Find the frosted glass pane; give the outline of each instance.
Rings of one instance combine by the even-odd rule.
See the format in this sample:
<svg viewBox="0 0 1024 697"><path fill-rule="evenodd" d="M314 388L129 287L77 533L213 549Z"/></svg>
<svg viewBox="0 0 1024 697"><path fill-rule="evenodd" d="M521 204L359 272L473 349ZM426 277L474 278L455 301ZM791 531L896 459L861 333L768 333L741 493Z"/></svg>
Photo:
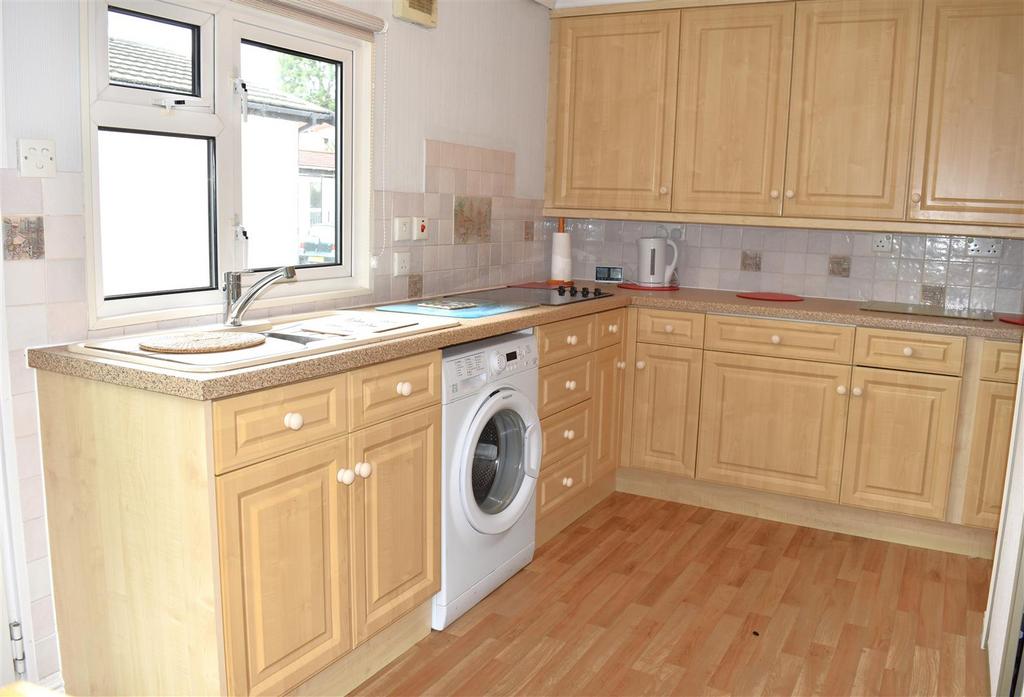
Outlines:
<svg viewBox="0 0 1024 697"><path fill-rule="evenodd" d="M248 88L248 115L242 126L242 166L243 220L248 233L248 267L269 268L285 265L325 265L338 263L339 217L337 171L339 63L283 51L262 45L243 42L241 49L241 71Z"/></svg>
<svg viewBox="0 0 1024 697"><path fill-rule="evenodd" d="M109 80L111 84L195 96L199 95L197 47L199 27L111 8L108 12L108 58Z"/></svg>
<svg viewBox="0 0 1024 697"><path fill-rule="evenodd" d="M98 136L98 176L103 288L105 297L211 288L214 284L211 259L211 209L212 145L210 139L105 130L100 130Z"/></svg>

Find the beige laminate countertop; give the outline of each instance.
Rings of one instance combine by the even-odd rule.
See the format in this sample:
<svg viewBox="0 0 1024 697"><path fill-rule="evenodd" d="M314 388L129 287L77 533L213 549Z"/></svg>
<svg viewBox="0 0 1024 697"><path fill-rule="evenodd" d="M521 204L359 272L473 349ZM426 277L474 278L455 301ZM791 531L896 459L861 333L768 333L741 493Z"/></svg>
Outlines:
<svg viewBox="0 0 1024 697"><path fill-rule="evenodd" d="M993 321L966 320L863 311L860 302L809 298L801 302L767 302L737 298L735 292L684 288L677 291L635 291L612 288L613 296L562 306L542 306L480 319L462 320L460 326L359 347L224 372L199 374L162 369L70 352L66 346L28 349L28 365L34 368L197 400L210 400L347 371L360 367L583 315L630 305L668 310L745 315L773 318L822 322L1013 341L1020 341L1024 327Z"/></svg>

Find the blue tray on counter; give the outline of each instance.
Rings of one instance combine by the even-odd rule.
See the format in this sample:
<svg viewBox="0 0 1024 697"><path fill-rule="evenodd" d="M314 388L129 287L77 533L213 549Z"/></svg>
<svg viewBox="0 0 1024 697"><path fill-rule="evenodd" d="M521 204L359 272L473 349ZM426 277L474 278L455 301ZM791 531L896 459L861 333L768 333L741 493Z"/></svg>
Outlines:
<svg viewBox="0 0 1024 697"><path fill-rule="evenodd" d="M476 319L525 309L532 306L527 304L505 303L486 303L475 300L477 307L461 309L446 309L420 306L414 303L406 303L378 306L375 310L382 311L425 315L463 319Z"/></svg>

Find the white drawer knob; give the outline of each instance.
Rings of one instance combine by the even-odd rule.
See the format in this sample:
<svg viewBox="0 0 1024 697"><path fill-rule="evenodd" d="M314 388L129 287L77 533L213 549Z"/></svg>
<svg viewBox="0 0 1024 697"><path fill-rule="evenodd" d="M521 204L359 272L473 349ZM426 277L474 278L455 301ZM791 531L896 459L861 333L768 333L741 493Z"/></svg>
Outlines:
<svg viewBox="0 0 1024 697"><path fill-rule="evenodd" d="M566 343L573 346L577 345L578 341L578 337L575 335L568 335L566 338Z"/></svg>
<svg viewBox="0 0 1024 697"><path fill-rule="evenodd" d="M673 333L674 329L674 326L670 324L666 324L664 328L664 332L667 333Z"/></svg>
<svg viewBox="0 0 1024 697"><path fill-rule="evenodd" d="M909 346L903 348L902 352L904 356L909 357L913 356L913 348Z"/></svg>
<svg viewBox="0 0 1024 697"><path fill-rule="evenodd" d="M574 391L575 390L577 385L576 381L572 380L568 380L565 384L565 389L570 391Z"/></svg>
<svg viewBox="0 0 1024 697"><path fill-rule="evenodd" d="M911 198L912 202L917 203L921 202L921 194L917 192L916 192L912 194Z"/></svg>
<svg viewBox="0 0 1024 697"><path fill-rule="evenodd" d="M563 432L563 437L567 440L572 440L575 438L575 434L573 430L569 429L568 429Z"/></svg>
<svg viewBox="0 0 1024 697"><path fill-rule="evenodd" d="M565 477L562 481L563 486L567 488L571 488L574 484L574 480L570 477Z"/></svg>
<svg viewBox="0 0 1024 697"><path fill-rule="evenodd" d="M660 194L664 195L668 193L669 191L668 187L666 186L661 186L659 190Z"/></svg>
<svg viewBox="0 0 1024 697"><path fill-rule="evenodd" d="M858 387L854 387L852 390L852 395L855 396L859 397L863 394L863 390L862 389Z"/></svg>
<svg viewBox="0 0 1024 697"><path fill-rule="evenodd" d="M769 194L771 199L778 199L780 195L780 193L778 189L772 189Z"/></svg>
<svg viewBox="0 0 1024 697"><path fill-rule="evenodd" d="M844 385L840 385L835 388L838 395L846 395L847 393L847 389Z"/></svg>
<svg viewBox="0 0 1024 697"><path fill-rule="evenodd" d="M339 483L346 485L350 485L354 482L355 478L355 472L351 469L340 469L337 474L337 479Z"/></svg>
<svg viewBox="0 0 1024 697"><path fill-rule="evenodd" d="M776 344L777 345L781 343L781 337L778 335L772 335L770 339L772 344Z"/></svg>
<svg viewBox="0 0 1024 697"><path fill-rule="evenodd" d="M608 329L609 333L613 334L617 334L619 328L617 324L609 324Z"/></svg>
<svg viewBox="0 0 1024 697"><path fill-rule="evenodd" d="M646 366L646 365L645 361L641 360L640 360L636 362L636 368L639 370L643 370Z"/></svg>
<svg viewBox="0 0 1024 697"><path fill-rule="evenodd" d="M793 199L796 193L792 190L786 190L785 195L786 199Z"/></svg>
<svg viewBox="0 0 1024 697"><path fill-rule="evenodd" d="M369 477L372 473L372 465L368 462L360 462L355 465L355 474L365 479Z"/></svg>
<svg viewBox="0 0 1024 697"><path fill-rule="evenodd" d="M297 412L287 412L284 417L284 426L291 430L298 431L303 427L304 423L303 415Z"/></svg>
<svg viewBox="0 0 1024 697"><path fill-rule="evenodd" d="M627 362L619 360L621 361L616 361L616 368L621 369L625 369L626 365L626 363Z"/></svg>
<svg viewBox="0 0 1024 697"><path fill-rule="evenodd" d="M398 395L403 396L410 396L412 393L412 386L410 382L402 381L396 384L396 391Z"/></svg>

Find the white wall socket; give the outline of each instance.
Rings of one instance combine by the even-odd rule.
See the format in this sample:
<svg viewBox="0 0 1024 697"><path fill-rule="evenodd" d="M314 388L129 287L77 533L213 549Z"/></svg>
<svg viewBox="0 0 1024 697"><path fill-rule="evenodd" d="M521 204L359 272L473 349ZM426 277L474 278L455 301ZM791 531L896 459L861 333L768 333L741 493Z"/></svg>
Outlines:
<svg viewBox="0 0 1024 697"><path fill-rule="evenodd" d="M875 252L891 252L892 250L893 235L889 233L874 233L872 236L872 250Z"/></svg>
<svg viewBox="0 0 1024 697"><path fill-rule="evenodd" d="M414 217L412 220L412 239L415 241L426 240L429 238L428 219L420 217Z"/></svg>
<svg viewBox="0 0 1024 697"><path fill-rule="evenodd" d="M1003 242L1001 239L987 238L979 238L971 237L967 239L967 252L968 256L972 256L996 258L1001 257L1003 248Z"/></svg>
<svg viewBox="0 0 1024 697"><path fill-rule="evenodd" d="M393 241L397 242L404 241L410 241L412 238L413 218L409 217L395 217L393 220Z"/></svg>
<svg viewBox="0 0 1024 697"><path fill-rule="evenodd" d="M411 253L408 251L397 251L393 253L393 276L396 277L407 276L410 274L411 262Z"/></svg>
<svg viewBox="0 0 1024 697"><path fill-rule="evenodd" d="M55 142L51 140L25 139L17 140L19 175L23 177L51 178L57 176L55 156Z"/></svg>

